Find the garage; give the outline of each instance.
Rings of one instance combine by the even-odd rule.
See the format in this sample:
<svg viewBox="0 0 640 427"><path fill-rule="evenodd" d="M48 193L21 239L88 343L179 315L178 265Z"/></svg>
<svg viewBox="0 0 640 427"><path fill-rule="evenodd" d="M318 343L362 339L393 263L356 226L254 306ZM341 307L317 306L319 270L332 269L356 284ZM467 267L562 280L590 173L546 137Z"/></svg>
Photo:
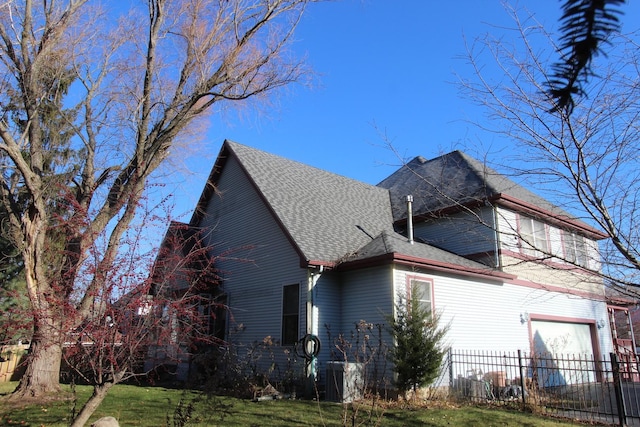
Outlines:
<svg viewBox="0 0 640 427"><path fill-rule="evenodd" d="M591 325L584 323L579 323L552 321L534 320L530 322L533 339L534 349L535 353L550 353L554 355L563 355L567 356L580 355L587 355L591 356L594 352L591 331Z"/></svg>
<svg viewBox="0 0 640 427"><path fill-rule="evenodd" d="M592 368L594 353L592 334L593 325L585 323L539 320L531 320L531 329L534 353L547 356L538 357L534 362L539 385L545 387L559 386L593 381L593 370L583 370Z"/></svg>

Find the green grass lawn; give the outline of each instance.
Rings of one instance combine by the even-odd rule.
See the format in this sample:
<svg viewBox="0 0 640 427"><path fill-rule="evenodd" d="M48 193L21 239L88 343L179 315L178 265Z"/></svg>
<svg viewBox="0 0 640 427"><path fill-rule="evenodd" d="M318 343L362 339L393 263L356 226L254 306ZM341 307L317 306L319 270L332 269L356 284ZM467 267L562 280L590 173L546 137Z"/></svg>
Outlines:
<svg viewBox="0 0 640 427"><path fill-rule="evenodd" d="M214 398L207 400L197 393L154 387L119 385L113 388L90 422L107 415L116 417L122 426L147 426L151 427L174 426L174 415L177 407L186 408L186 404L197 399L188 426L262 426L334 426L351 425L351 421L345 422L343 417L353 414L352 408L330 403L298 400L263 401L259 402L228 398ZM503 410L475 407L446 407L412 410L393 408L381 410L366 424L370 411L365 407L359 407L358 413L361 417L356 425L377 425L393 427L444 426L508 426L535 427L565 426L569 424L528 414ZM38 427L67 426L73 409L73 400L44 405L29 405L11 406L0 400L0 426L23 426ZM77 386L78 408L91 394L91 387ZM17 383L0 383L0 395L10 393ZM65 385L65 390L70 392L70 388Z"/></svg>

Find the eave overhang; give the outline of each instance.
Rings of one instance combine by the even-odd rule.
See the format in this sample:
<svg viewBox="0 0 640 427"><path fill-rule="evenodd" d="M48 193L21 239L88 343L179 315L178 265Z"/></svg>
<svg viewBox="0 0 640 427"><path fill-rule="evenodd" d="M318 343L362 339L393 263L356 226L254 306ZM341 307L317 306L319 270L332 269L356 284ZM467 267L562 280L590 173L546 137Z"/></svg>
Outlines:
<svg viewBox="0 0 640 427"><path fill-rule="evenodd" d="M573 229L588 237L597 240L601 240L607 238L607 234L575 218L570 217L566 215L559 215L542 208L523 201L505 194L497 194L489 198L489 202L506 207L515 211L530 214L536 217L543 219L550 224L564 229L569 228Z"/></svg>
<svg viewBox="0 0 640 427"><path fill-rule="evenodd" d="M426 269L445 273L461 275L468 277L497 280L513 280L517 276L496 270L466 267L461 265L444 262L395 253L388 253L368 258L344 262L339 264L334 268L344 271L393 263L418 268Z"/></svg>

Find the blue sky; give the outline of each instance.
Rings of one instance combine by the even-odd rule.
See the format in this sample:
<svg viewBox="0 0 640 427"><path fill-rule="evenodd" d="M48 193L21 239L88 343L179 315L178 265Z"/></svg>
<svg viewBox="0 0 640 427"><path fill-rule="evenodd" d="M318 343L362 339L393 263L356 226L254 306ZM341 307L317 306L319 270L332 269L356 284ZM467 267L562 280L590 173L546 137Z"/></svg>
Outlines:
<svg viewBox="0 0 640 427"><path fill-rule="evenodd" d="M491 134L483 133L471 123L484 120L482 109L460 96L455 74L471 78L472 71L464 59L466 43L487 32L509 34L506 28L514 26L500 0L344 0L311 5L296 34L295 52L306 57L316 74L312 87L292 86L278 96L269 107L243 109L241 115L232 111L212 119L203 146L198 147L197 155L183 160L190 174L175 180L174 194L176 198L176 214L187 213L183 220L188 220L224 139L228 139L375 185L395 170L401 162L384 144L381 132L385 134L402 157L409 159L419 155L429 158L459 148L477 157L486 155L489 162L504 149L505 143ZM535 13L536 19L550 30L558 28L561 0L528 0L510 3ZM638 9L638 4L624 6L623 23L629 23Z"/></svg>

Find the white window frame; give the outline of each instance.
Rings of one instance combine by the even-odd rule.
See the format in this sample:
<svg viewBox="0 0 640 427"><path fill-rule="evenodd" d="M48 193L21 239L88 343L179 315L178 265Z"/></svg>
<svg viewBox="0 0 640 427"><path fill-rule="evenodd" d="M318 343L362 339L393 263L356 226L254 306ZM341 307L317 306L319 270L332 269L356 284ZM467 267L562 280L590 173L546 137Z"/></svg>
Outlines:
<svg viewBox="0 0 640 427"><path fill-rule="evenodd" d="M567 262L575 264L584 267L588 267L587 244L584 236L569 231L563 230L563 245L564 257Z"/></svg>
<svg viewBox="0 0 640 427"><path fill-rule="evenodd" d="M523 215L519 215L519 229L520 249L521 253L531 256L535 256L541 254L550 254L550 241L547 226L545 223L530 217Z"/></svg>
<svg viewBox="0 0 640 427"><path fill-rule="evenodd" d="M433 303L433 281L429 279L416 277L410 277L408 283L408 288L407 290L408 302L411 298L411 292L413 288L414 284L418 284L421 288L420 307L427 309L431 314L434 308Z"/></svg>

